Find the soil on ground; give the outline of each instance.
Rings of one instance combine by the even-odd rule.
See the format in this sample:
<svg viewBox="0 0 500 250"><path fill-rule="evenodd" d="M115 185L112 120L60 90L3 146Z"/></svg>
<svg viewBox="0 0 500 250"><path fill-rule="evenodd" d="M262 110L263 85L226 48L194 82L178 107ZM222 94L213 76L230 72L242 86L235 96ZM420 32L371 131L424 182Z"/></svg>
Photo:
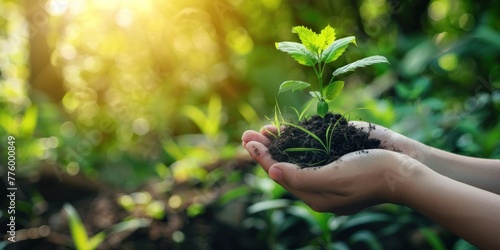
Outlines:
<svg viewBox="0 0 500 250"><path fill-rule="evenodd" d="M323 118L317 115L313 116L298 123L297 125L311 132L321 139L323 144L327 145L327 141L331 141L330 149L328 153L317 150L301 150L304 149L324 149L320 142L307 133L300 129L293 126L288 126L281 132L281 136L273 140L269 147L269 151L275 161L293 163L303 167L316 167L325 165L338 159L345 154L357 151L370 149L379 148L380 144L380 140L369 138L369 132L366 132L349 124L346 118L340 114L328 113ZM369 130L374 129L371 126Z"/></svg>

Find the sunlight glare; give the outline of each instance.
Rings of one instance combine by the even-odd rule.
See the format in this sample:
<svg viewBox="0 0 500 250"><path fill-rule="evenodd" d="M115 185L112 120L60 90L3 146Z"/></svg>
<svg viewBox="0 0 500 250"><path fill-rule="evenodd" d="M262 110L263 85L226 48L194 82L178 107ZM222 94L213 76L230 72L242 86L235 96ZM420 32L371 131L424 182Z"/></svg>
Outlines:
<svg viewBox="0 0 500 250"><path fill-rule="evenodd" d="M119 26L124 27L129 27L132 23L134 19L134 14L131 10L126 8L123 8L119 10L115 16L115 21Z"/></svg>
<svg viewBox="0 0 500 250"><path fill-rule="evenodd" d="M45 10L50 14L54 16L59 16L64 14L68 8L69 6L68 0L48 0L45 6Z"/></svg>

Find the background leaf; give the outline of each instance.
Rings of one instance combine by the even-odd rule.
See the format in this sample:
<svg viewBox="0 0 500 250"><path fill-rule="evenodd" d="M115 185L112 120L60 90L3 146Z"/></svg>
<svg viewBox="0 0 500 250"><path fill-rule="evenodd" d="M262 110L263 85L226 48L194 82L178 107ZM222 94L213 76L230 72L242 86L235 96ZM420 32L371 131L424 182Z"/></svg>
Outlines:
<svg viewBox="0 0 500 250"><path fill-rule="evenodd" d="M71 233L72 238L76 249L81 250L85 250L89 249L88 243L89 241L88 235L86 230L77 212L72 205L68 204L64 204L64 209L67 214L69 222L69 226Z"/></svg>
<svg viewBox="0 0 500 250"><path fill-rule="evenodd" d="M275 209L278 209L287 207L291 205L291 201L290 200L282 199L277 199L273 200L266 200L253 204L252 206L248 207L248 211L250 214L257 213L263 211Z"/></svg>

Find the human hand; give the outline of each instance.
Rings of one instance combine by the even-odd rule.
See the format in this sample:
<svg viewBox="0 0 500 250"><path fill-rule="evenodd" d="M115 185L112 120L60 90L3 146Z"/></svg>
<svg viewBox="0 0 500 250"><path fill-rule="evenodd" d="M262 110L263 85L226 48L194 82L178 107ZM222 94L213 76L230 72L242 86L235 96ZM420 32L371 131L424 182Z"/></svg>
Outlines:
<svg viewBox="0 0 500 250"><path fill-rule="evenodd" d="M303 201L315 211L324 212L332 212L338 214L352 214L370 206L386 202L397 203L402 203L402 197L408 178L415 167L422 164L406 155L388 150L376 149L354 152L343 156L338 160L322 167L301 169L299 166L289 163L275 161L268 152L268 147L272 139L269 132L276 129L271 126L266 126L260 132L252 131L246 131L242 137L243 145L254 159L259 163L272 179Z"/></svg>
<svg viewBox="0 0 500 250"><path fill-rule="evenodd" d="M370 134L369 138L377 139L381 141L380 148L393 151L399 152L407 155L417 160L425 165L429 165L429 154L432 148L428 146L382 126L376 124L359 121L350 121L349 123L354 126L361 129Z"/></svg>

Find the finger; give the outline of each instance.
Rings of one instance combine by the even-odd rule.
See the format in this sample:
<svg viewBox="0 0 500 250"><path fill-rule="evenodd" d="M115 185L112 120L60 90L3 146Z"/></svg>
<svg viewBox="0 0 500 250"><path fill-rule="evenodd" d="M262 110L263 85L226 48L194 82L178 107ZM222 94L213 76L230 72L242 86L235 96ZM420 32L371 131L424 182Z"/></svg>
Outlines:
<svg viewBox="0 0 500 250"><path fill-rule="evenodd" d="M327 193L314 193L306 197L303 201L315 211L318 212L330 212L334 213L338 215L348 215L356 213L366 207L356 203L352 197Z"/></svg>
<svg viewBox="0 0 500 250"><path fill-rule="evenodd" d="M346 187L350 186L353 180L360 176L365 176L369 179L373 171L365 171L362 169L369 169L374 164L386 160L388 151L381 149L373 149L354 152L344 155L340 159L322 167L300 169L296 165L288 163L278 163L274 165L270 171L270 176L279 183L289 186L293 189L310 192L323 192L327 191L340 195L348 195Z"/></svg>
<svg viewBox="0 0 500 250"><path fill-rule="evenodd" d="M369 134L369 138L381 140L381 148L390 148L389 142L393 139L396 134L391 130L380 125L359 121L350 121L349 123L354 126Z"/></svg>
<svg viewBox="0 0 500 250"><path fill-rule="evenodd" d="M360 129L365 132L370 134L371 135L377 135L388 130L388 129L382 126L371 123L369 123L361 121L350 121L349 124L354 126L355 127Z"/></svg>
<svg viewBox="0 0 500 250"><path fill-rule="evenodd" d="M296 165L288 163L275 163L269 170L269 176L291 193L303 201L316 212L332 212L340 214L352 214L360 209L353 209L348 206L352 202L351 199L343 194L338 194L331 191L336 189L331 187L337 185L336 183L326 183L325 176L327 175L322 175L318 178L314 177L314 180L311 180L311 173L317 173L312 169L301 169ZM317 181L325 181L325 183L319 182Z"/></svg>
<svg viewBox="0 0 500 250"><path fill-rule="evenodd" d="M322 193L310 192L297 187L297 186L294 182L290 182L288 177L290 174L290 172L296 171L300 171L300 167L296 165L289 163L283 162L279 162L272 165L268 171L269 177L275 181L289 192L295 196L303 201L310 206L317 203L319 201L324 200Z"/></svg>
<svg viewBox="0 0 500 250"><path fill-rule="evenodd" d="M268 172L270 167L277 162L276 160L272 159L272 157L267 147L261 143L256 141L249 141L245 146L246 149L252 158L257 161L266 172Z"/></svg>
<svg viewBox="0 0 500 250"><path fill-rule="evenodd" d="M247 147L245 146L249 143L247 142L254 141L259 142L267 147L268 146L269 146L271 142L269 139L269 138L262 134L252 130L248 130L244 132L242 136L242 143L243 147Z"/></svg>

